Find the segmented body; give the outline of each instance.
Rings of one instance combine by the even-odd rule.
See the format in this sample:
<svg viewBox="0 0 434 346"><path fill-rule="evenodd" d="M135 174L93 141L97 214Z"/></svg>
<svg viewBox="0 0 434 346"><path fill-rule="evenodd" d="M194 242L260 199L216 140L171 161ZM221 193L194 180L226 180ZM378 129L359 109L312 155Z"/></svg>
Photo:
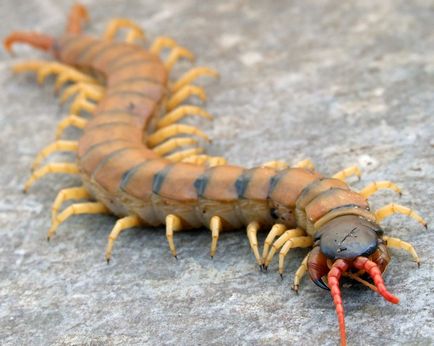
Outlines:
<svg viewBox="0 0 434 346"><path fill-rule="evenodd" d="M176 163L160 157L145 145L148 128L153 117L158 117L164 106L165 97L168 91L168 76L162 61L152 53L133 44L109 42L81 36L67 36L60 39L57 47L59 60L70 65L96 71L106 78L107 89L105 97L100 101L79 142L78 161L83 182L93 195L118 216L137 214L146 225L157 226L165 223L166 216L173 213L182 219L185 227L196 228L209 225L212 217L217 215L224 219L224 229L238 229L255 221L267 228L278 222L289 228L300 226L311 234L315 232L315 223L325 217L329 219L331 214L362 214L375 220L374 214L369 213L366 199L350 189L346 183L336 179L325 179L319 174L303 168L291 168L280 171L265 167L246 169L236 166L225 165L214 167L184 163ZM304 198L299 198L303 191Z"/></svg>
<svg viewBox="0 0 434 346"><path fill-rule="evenodd" d="M355 169L345 170L329 179L310 168L289 168L279 169L279 165L251 168L222 164L216 166L179 162L161 156L155 148L157 144L168 143L167 139L182 132L170 121L168 126L161 122L162 117L174 107L174 93L169 76L170 70L157 54L133 43L123 43L97 39L81 35L80 18L84 17L84 9L77 5L71 13L66 34L58 39L32 34L14 33L4 41L7 49L15 42L20 41L51 51L60 62L104 80L105 87L97 105L92 111L92 117L86 124L76 117L70 123L83 124L83 133L76 146L70 143L59 147L77 149L77 166L85 189L71 194L72 198L84 198L89 193L102 204L96 208L83 207L81 213L73 208L62 218L55 216L52 221L58 224L71 215L87 212L103 212L105 207L126 222L116 226L109 238L108 260L110 258L112 242L123 229L141 224L151 226L165 225L172 254L176 255L172 232L189 228L210 227L213 235L211 255L215 252L219 231L247 227L248 237L258 264L266 267L280 247L279 269L282 274L284 257L292 247L314 247L296 273L293 287L297 289L301 278L307 270L315 283L322 288L327 288L322 279L327 273L341 328L341 341L345 343L342 301L338 285L341 275L345 274L376 290L388 300L396 304L398 299L386 291L381 275L390 259L385 243L406 250L419 262L416 252L411 245L395 238L385 237L378 224L383 218L395 213L405 213L426 226L425 221L411 209L393 204L371 213L367 198L379 189L387 188L400 192L394 184L386 181L371 184L359 192L353 191L344 180L346 174L357 173ZM260 228L267 229L272 228L265 243L263 255L259 255L256 233ZM376 288L360 277L360 271L368 273L374 280ZM184 133L201 134L191 128L184 128ZM40 177L34 173L32 182ZM24 69L34 67L30 63Z"/></svg>

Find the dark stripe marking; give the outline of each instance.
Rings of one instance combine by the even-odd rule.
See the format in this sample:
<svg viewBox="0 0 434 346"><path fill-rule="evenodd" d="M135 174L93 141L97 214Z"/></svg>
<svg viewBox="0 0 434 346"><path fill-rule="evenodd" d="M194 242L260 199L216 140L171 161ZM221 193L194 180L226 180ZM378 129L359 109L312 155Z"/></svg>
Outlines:
<svg viewBox="0 0 434 346"><path fill-rule="evenodd" d="M203 197L204 194L208 183L210 179L212 171L212 168L205 171L205 172L194 181L193 185L196 190L198 197Z"/></svg>
<svg viewBox="0 0 434 346"><path fill-rule="evenodd" d="M115 121L113 122L103 123L95 125L89 126L88 126L86 130L89 130L97 128L110 127L114 125L127 125L131 126L133 125L129 122L121 121Z"/></svg>
<svg viewBox="0 0 434 346"><path fill-rule="evenodd" d="M238 198L244 198L244 195L247 189L249 183L253 175L253 171L256 169L248 169L250 170L246 170L236 179L235 183L235 187L238 195Z"/></svg>
<svg viewBox="0 0 434 346"><path fill-rule="evenodd" d="M137 171L152 160L146 160L134 166L123 173L119 187L120 190L125 191L130 179L134 176Z"/></svg>
<svg viewBox="0 0 434 346"><path fill-rule="evenodd" d="M289 169L285 169L279 172L270 179L270 183L268 192L267 196L270 197L275 188L283 176L287 174L287 173L290 168Z"/></svg>
<svg viewBox="0 0 434 346"><path fill-rule="evenodd" d="M173 164L171 164L165 167L154 175L153 179L152 188L152 192L156 194L159 194L160 191L165 179L167 175L173 167Z"/></svg>

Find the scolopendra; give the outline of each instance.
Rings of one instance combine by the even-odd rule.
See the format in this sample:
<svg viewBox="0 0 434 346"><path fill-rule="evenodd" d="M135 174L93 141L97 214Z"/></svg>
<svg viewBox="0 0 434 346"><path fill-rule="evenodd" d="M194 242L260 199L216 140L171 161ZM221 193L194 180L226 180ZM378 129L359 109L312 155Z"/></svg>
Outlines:
<svg viewBox="0 0 434 346"><path fill-rule="evenodd" d="M56 84L59 89L66 80L78 82L65 90L64 98L79 90L79 96L73 104L73 114L85 110L93 112L94 116L89 122L78 116L68 118L59 129L59 134L68 123L84 128L84 137L78 142L57 142L39 156L40 160L55 150L78 150L78 165L62 166L53 165L43 171L35 171L35 178L48 170L78 172L82 175L86 188L63 192L55 205L54 224L61 223L70 213L89 212L107 212L106 208L123 217L116 226L111 240L126 227L140 223L156 225L167 220L169 240L172 232L184 228L205 225L212 229L212 248L215 253L219 231L247 225L249 238L259 264L266 266L271 260L266 260L282 247L282 259L292 247L301 246L311 247L313 241L318 242L296 279L308 263L312 277L316 278L323 273L314 271L315 266L324 262L323 252L336 250L341 256L345 252L341 248L333 249L329 231L332 226L334 230L342 228L341 234L337 234L338 239L354 240L350 235L356 233L372 235L370 229L391 246L394 241L383 237L377 224L388 213L371 213L367 208L366 197L377 188L396 188L388 182L375 185L360 194L350 191L346 184L330 179L326 179L308 169L280 169L278 163L274 163L269 167L246 170L240 167L218 165L196 151L178 154L173 149L195 144L191 137L174 139L170 136L160 143L154 129L167 129L160 133L162 140L173 131L204 135L196 130L185 126L167 127L176 124L170 121L193 110L184 108L167 119L166 108L178 110L172 89L177 83L160 82L168 91L157 103L161 111L146 114L128 109L130 105L140 101L128 93L144 86L136 86L111 84L107 75L107 88L101 86L97 81L101 76L95 73L88 75L91 67L93 72L103 70L84 64L80 65L72 58L59 56L60 62L72 64L75 70L66 70L65 65L33 65L40 77L57 69L61 74ZM148 128L148 143L158 155L175 154L169 159L176 160L185 155L184 161L203 160L204 166L191 165L184 163L166 164L159 159L149 161L146 167L119 168L116 177L103 176L104 172L114 173L114 167L121 167L121 157L130 163L139 157L142 149L141 142L133 140L135 125ZM104 205L94 203L69 209L65 214L58 212L61 202L72 197L77 198L94 196ZM258 228L273 230L266 242L264 253L260 255L255 237ZM91 149L99 151L92 155L100 155L98 160L80 153L80 149L93 146L107 135L114 141ZM336 268L330 271L329 287L336 287L334 280L349 265L336 261ZM128 114L100 114L100 107L111 107L114 103ZM158 214L145 215L143 200L150 201L152 211L156 207ZM336 217L340 212L344 215L357 215L375 223L360 224L365 220ZM375 256L362 251L359 243L351 244L357 254L367 255L372 260ZM99 166L105 156L118 151L119 158L113 157ZM408 213L412 212L395 206L385 210L390 212L394 210ZM59 54L68 50L61 46L62 38L57 40ZM188 93L202 95L199 90L191 86ZM116 95L111 95L111 87L123 89ZM148 194L146 198L140 195L137 186ZM131 36L140 37L139 31L133 29ZM139 63L143 58L135 56L130 63L135 64L133 59ZM127 63L122 59L117 60L115 65ZM122 144L133 142L127 150ZM298 225L298 230L286 233L286 229L294 229ZM321 235L320 239L312 239L312 235ZM358 228L351 234L354 222ZM202 217L203 207L209 212ZM196 216L189 218L192 208ZM98 101L96 108L90 100ZM347 274L355 276L356 269ZM127 54L118 53L127 60ZM119 184L112 184L115 179L119 180ZM355 260L354 268L361 263ZM208 114L196 109L196 113ZM141 181L148 184L144 189ZM341 177L354 169L337 176ZM143 135L137 131L137 137Z"/></svg>

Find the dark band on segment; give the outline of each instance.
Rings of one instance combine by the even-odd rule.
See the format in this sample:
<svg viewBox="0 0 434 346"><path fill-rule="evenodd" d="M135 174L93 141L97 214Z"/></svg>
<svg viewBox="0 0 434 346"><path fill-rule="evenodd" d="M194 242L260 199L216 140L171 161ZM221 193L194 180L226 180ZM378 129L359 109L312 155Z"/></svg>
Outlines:
<svg viewBox="0 0 434 346"><path fill-rule="evenodd" d="M163 184L166 177L170 171L173 167L173 165L169 165L165 167L164 168L154 175L152 187L152 192L158 195Z"/></svg>
<svg viewBox="0 0 434 346"><path fill-rule="evenodd" d="M136 165L129 169L123 174L119 185L119 189L123 191L125 191L126 188L130 180L135 174L135 173L145 165L149 163L152 160L146 160Z"/></svg>

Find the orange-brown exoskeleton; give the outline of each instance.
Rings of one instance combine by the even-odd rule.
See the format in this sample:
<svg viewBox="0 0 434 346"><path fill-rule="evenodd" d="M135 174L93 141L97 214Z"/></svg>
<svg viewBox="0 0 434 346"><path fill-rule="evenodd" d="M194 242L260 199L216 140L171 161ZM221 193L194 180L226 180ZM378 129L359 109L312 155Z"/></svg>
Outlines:
<svg viewBox="0 0 434 346"><path fill-rule="evenodd" d="M209 227L212 237L210 255L215 256L219 235L222 231L245 228L257 264L265 269L279 251L279 272L283 274L285 257L292 247L312 248L296 272L293 288L298 291L301 278L307 271L318 286L331 290L339 320L342 344L345 344L344 316L339 287L340 276L346 275L375 290L394 304L399 300L387 291L381 275L390 259L387 246L405 249L420 263L416 253L411 245L401 240L385 236L378 224L393 213L403 213L426 225L425 221L411 209L395 204L391 204L374 212L370 210L367 198L380 189L400 190L389 181L374 182L358 192L352 190L345 181L348 176L361 174L356 167L347 168L329 178L317 173L309 160L304 160L291 168L281 161L268 162L260 167L246 168L227 164L223 158L206 156L198 143L209 138L198 128L179 122L190 115L211 119L211 115L201 107L184 104L192 96L206 100L205 89L192 84L200 76L217 76L217 72L207 67L192 68L177 80L171 79L171 69L181 57L193 61L194 55L169 37L157 37L148 48L144 48L145 34L136 24L126 19L116 19L111 22L102 38L93 38L82 34L82 24L88 19L86 8L75 4L70 14L65 34L58 38L36 33L14 32L4 40L4 46L9 52L15 43L26 43L50 53L57 62L31 61L13 66L16 72L34 71L42 82L48 74L57 74L56 89L62 90L61 101L75 97L71 105L71 114L58 125L55 142L43 149L34 161L32 175L25 185L26 192L36 180L49 173L80 174L83 186L60 190L52 208L52 223L47 238L52 237L61 223L72 215L85 214L111 213L120 217L109 236L105 260L110 261L114 242L123 230L138 226L166 226L166 234L171 253L176 256L174 233L190 228ZM56 151L76 151L77 163L50 163L41 167L42 160ZM62 140L63 131L71 125L84 130L78 141ZM258 230L270 230L260 255L257 237ZM91 201L73 204L60 211L63 202L84 198ZM128 30L126 41L120 42L114 39L120 29ZM169 50L166 60L160 58L161 50ZM373 285L365 279L365 273L372 278ZM81 116L83 112L90 113L90 118Z"/></svg>

